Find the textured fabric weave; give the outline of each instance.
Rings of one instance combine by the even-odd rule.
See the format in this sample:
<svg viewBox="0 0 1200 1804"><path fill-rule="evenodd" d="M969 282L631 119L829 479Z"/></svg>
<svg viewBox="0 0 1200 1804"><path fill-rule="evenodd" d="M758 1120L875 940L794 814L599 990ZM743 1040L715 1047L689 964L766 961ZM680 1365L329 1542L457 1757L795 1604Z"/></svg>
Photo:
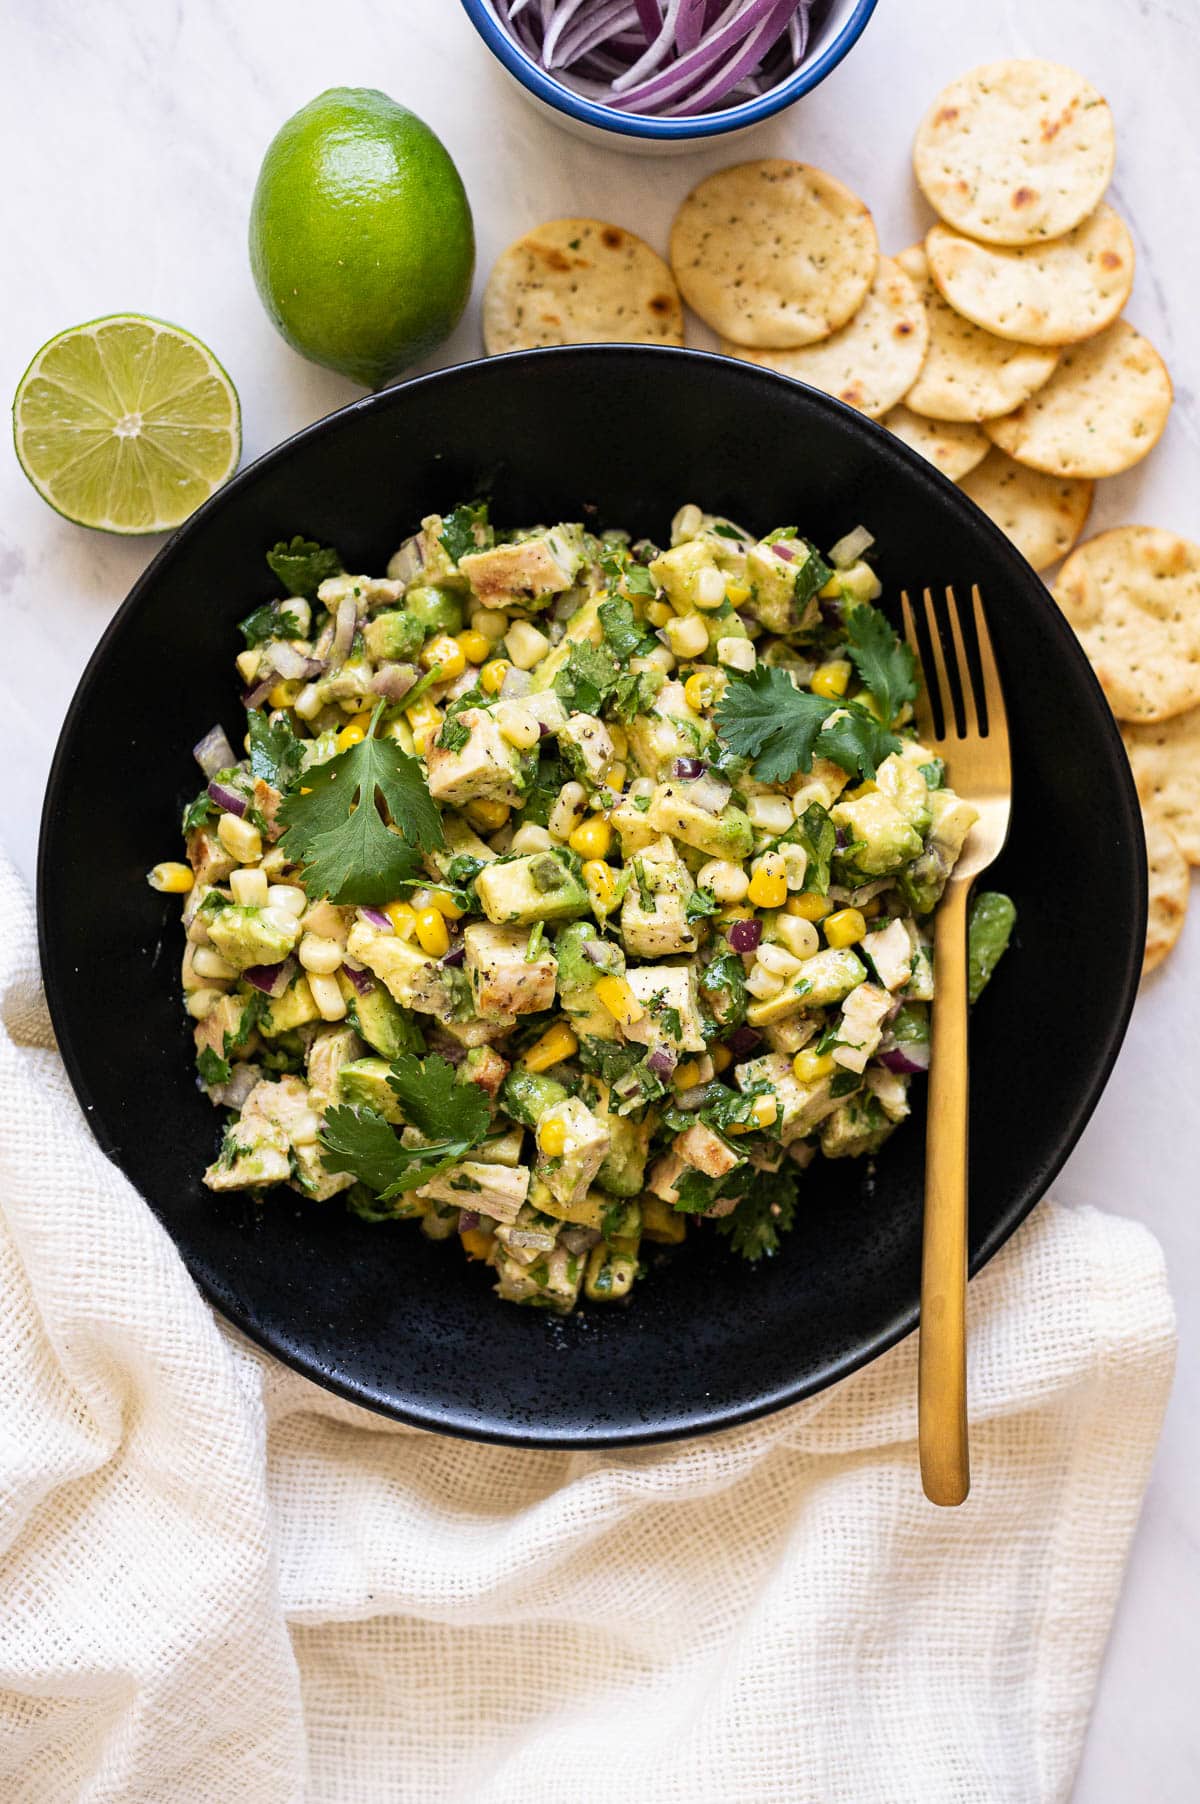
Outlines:
<svg viewBox="0 0 1200 1804"><path fill-rule="evenodd" d="M0 865L0 1800L26 1804L562 1804L1038 1804L1068 1796L1103 1645L1169 1387L1174 1330L1159 1250L1140 1226L1046 1202L971 1288L972 1497L962 1511L939 1511L921 1498L914 1447L915 1343L809 1402L728 1434L622 1454L529 1453L463 1444L397 1427L326 1394L252 1348L213 1318L151 1213L95 1147L69 1090L40 996L31 908L9 867Z"/></svg>

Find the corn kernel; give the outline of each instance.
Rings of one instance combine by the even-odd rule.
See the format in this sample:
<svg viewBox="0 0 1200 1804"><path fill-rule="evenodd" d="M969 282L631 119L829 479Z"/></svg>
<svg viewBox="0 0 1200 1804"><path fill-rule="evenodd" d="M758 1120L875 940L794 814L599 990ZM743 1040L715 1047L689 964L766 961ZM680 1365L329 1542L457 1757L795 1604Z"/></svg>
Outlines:
<svg viewBox="0 0 1200 1804"><path fill-rule="evenodd" d="M617 901L617 879L612 867L601 859L590 859L582 865L582 874L594 910L599 914L605 915L611 911Z"/></svg>
<svg viewBox="0 0 1200 1804"><path fill-rule="evenodd" d="M683 1090L693 1088L702 1082L702 1068L697 1060L689 1060L678 1065L672 1077L672 1082L675 1088Z"/></svg>
<svg viewBox="0 0 1200 1804"><path fill-rule="evenodd" d="M298 953L299 963L309 974L330 975L338 970L343 962L343 948L337 941L310 933L305 933L299 942Z"/></svg>
<svg viewBox="0 0 1200 1804"><path fill-rule="evenodd" d="M443 889L436 889L430 892L429 901L429 906L437 910L445 919L453 921L461 918L464 911L459 907L450 893Z"/></svg>
<svg viewBox="0 0 1200 1804"><path fill-rule="evenodd" d="M817 1082L832 1074L835 1068L835 1062L831 1054L820 1054L810 1049L803 1049L794 1056L792 1067L797 1082L807 1085Z"/></svg>
<svg viewBox="0 0 1200 1804"><path fill-rule="evenodd" d="M188 996L185 1005L186 1011L191 1018L198 1021L203 1020L223 1000L225 992L212 987L206 987L192 991Z"/></svg>
<svg viewBox="0 0 1200 1804"><path fill-rule="evenodd" d="M496 710L496 721L501 736L518 750L529 750L538 744L540 737L540 725L535 715L518 701L501 701Z"/></svg>
<svg viewBox="0 0 1200 1804"><path fill-rule="evenodd" d="M259 867L237 869L230 874L229 883L234 902L243 907L265 908L270 905L270 887L267 877Z"/></svg>
<svg viewBox="0 0 1200 1804"><path fill-rule="evenodd" d="M384 906L382 911L389 918L396 936L407 941L416 934L417 918L416 911L405 901L394 901Z"/></svg>
<svg viewBox="0 0 1200 1804"><path fill-rule="evenodd" d="M751 1106L751 1115L758 1128L765 1129L771 1127L776 1121L778 1114L778 1100L772 1095L764 1095L755 1098Z"/></svg>
<svg viewBox="0 0 1200 1804"><path fill-rule="evenodd" d="M512 663L522 670L530 670L546 656L550 649L550 641L547 636L526 622L519 621L512 624L505 635L504 644Z"/></svg>
<svg viewBox="0 0 1200 1804"><path fill-rule="evenodd" d="M664 627L668 621L673 618L673 611L668 603L661 601L653 601L648 604L646 611L646 617L649 624L657 628Z"/></svg>
<svg viewBox="0 0 1200 1804"><path fill-rule="evenodd" d="M624 759L628 751L628 736L624 728L618 722L609 722L608 728L615 756L620 759Z"/></svg>
<svg viewBox="0 0 1200 1804"><path fill-rule="evenodd" d="M565 1149L567 1134L566 1125L560 1118L552 1117L543 1121L537 1130L537 1140L540 1151L547 1158L561 1157Z"/></svg>
<svg viewBox="0 0 1200 1804"><path fill-rule="evenodd" d="M147 881L151 888L162 893L177 894L186 894L192 889L194 882L194 874L188 865L175 861L168 861L155 865L147 875Z"/></svg>
<svg viewBox="0 0 1200 1804"><path fill-rule="evenodd" d="M679 659L696 658L708 649L708 630L702 618L697 613L673 618L667 622L664 629L672 652Z"/></svg>
<svg viewBox="0 0 1200 1804"><path fill-rule="evenodd" d="M819 937L816 926L810 921L785 912L776 917L773 930L779 942L783 945L801 962L816 954L819 949Z"/></svg>
<svg viewBox="0 0 1200 1804"><path fill-rule="evenodd" d="M548 831L543 827L534 823L525 823L514 832L510 849L513 854L525 855L553 849L555 843Z"/></svg>
<svg viewBox="0 0 1200 1804"><path fill-rule="evenodd" d="M529 1047L523 1056L522 1063L525 1068L536 1073L542 1072L572 1057L578 1049L578 1039L565 1022L557 1022Z"/></svg>
<svg viewBox="0 0 1200 1804"><path fill-rule="evenodd" d="M363 742L366 736L364 729L355 722L351 722L341 729L335 737L335 748L338 753L343 753Z"/></svg>
<svg viewBox="0 0 1200 1804"><path fill-rule="evenodd" d="M686 701L691 708L699 713L715 704L720 698L727 686L727 679L723 672L713 669L694 672L686 681L684 687Z"/></svg>
<svg viewBox="0 0 1200 1804"><path fill-rule="evenodd" d="M199 946L193 951L192 964L195 975L212 981L227 982L233 979L237 974L233 966L212 946Z"/></svg>
<svg viewBox="0 0 1200 1804"><path fill-rule="evenodd" d="M450 680L462 674L466 667L466 657L459 643L447 634L437 634L424 645L420 654L420 662L428 671L439 666L440 674L439 680Z"/></svg>
<svg viewBox="0 0 1200 1804"><path fill-rule="evenodd" d="M626 763L622 761L612 764L605 775L605 783L607 787L618 794L624 789L628 774Z"/></svg>
<svg viewBox="0 0 1200 1804"><path fill-rule="evenodd" d="M455 635L456 642L468 662L479 665L489 658L491 650L491 642L483 633L472 628Z"/></svg>
<svg viewBox="0 0 1200 1804"><path fill-rule="evenodd" d="M419 945L428 955L441 958L449 951L449 935L444 916L435 908L429 907L416 915L416 935Z"/></svg>
<svg viewBox="0 0 1200 1804"><path fill-rule="evenodd" d="M217 836L222 846L230 856L242 863L256 862L262 855L262 841L259 829L251 823L231 813L222 813L217 824Z"/></svg>
<svg viewBox="0 0 1200 1804"><path fill-rule="evenodd" d="M507 823L511 812L510 806L497 800L478 799L466 804L463 811L471 825L481 832L496 832Z"/></svg>
<svg viewBox="0 0 1200 1804"><path fill-rule="evenodd" d="M721 1074L733 1064L733 1056L728 1047L721 1045L712 1048L711 1057L715 1074Z"/></svg>
<svg viewBox="0 0 1200 1804"><path fill-rule="evenodd" d="M308 981L313 1000L323 1020L332 1022L346 1018L347 1004L336 979L333 975L315 974L309 976Z"/></svg>
<svg viewBox="0 0 1200 1804"><path fill-rule="evenodd" d="M269 906L280 909L298 919L305 913L309 905L307 894L299 885L284 883L273 883L268 885L267 902Z"/></svg>
<svg viewBox="0 0 1200 1804"><path fill-rule="evenodd" d="M279 709L291 707L299 696L301 685L298 680L280 680L269 690L267 698L272 709Z"/></svg>
<svg viewBox="0 0 1200 1804"><path fill-rule="evenodd" d="M460 1231L460 1242L468 1257L474 1260L488 1260L493 1244L493 1236L477 1228Z"/></svg>
<svg viewBox="0 0 1200 1804"><path fill-rule="evenodd" d="M787 915L811 922L821 921L830 911L830 905L825 898L814 892L806 892L788 897L785 907Z"/></svg>
<svg viewBox="0 0 1200 1804"><path fill-rule="evenodd" d="M504 659L493 659L483 665L480 675L481 686L488 694L498 694L511 667L510 663Z"/></svg>
<svg viewBox="0 0 1200 1804"><path fill-rule="evenodd" d="M707 611L721 607L726 599L726 582L721 570L711 567L697 572L692 588L692 599L697 607Z"/></svg>
<svg viewBox="0 0 1200 1804"><path fill-rule="evenodd" d="M469 628L483 635L492 644L499 642L503 637L509 626L508 616L502 611L493 609L475 609L469 617Z"/></svg>
<svg viewBox="0 0 1200 1804"><path fill-rule="evenodd" d="M627 1027L635 1024L643 1018L645 1011L625 979L611 976L599 979L595 986L596 997L623 1027Z"/></svg>
<svg viewBox="0 0 1200 1804"><path fill-rule="evenodd" d="M851 675L851 664L845 660L832 660L818 666L810 681L810 688L816 694L827 699L834 699L845 695Z"/></svg>
<svg viewBox="0 0 1200 1804"><path fill-rule="evenodd" d="M569 834L567 843L570 848L586 860L604 860L611 846L612 830L608 822L601 818L592 818L584 821Z"/></svg>
<svg viewBox="0 0 1200 1804"><path fill-rule="evenodd" d="M757 908L778 908L783 906L787 898L786 869L783 859L776 853L768 853L756 863L752 871L748 891L748 900Z"/></svg>
<svg viewBox="0 0 1200 1804"><path fill-rule="evenodd" d="M728 860L714 859L704 864L697 874L697 881L701 887L708 888L718 903L725 905L735 905L745 900L749 886L749 880L741 865Z"/></svg>
<svg viewBox="0 0 1200 1804"><path fill-rule="evenodd" d="M824 922L824 930L827 946L840 949L854 945L866 935L867 927L863 914L857 908L845 908L827 916Z"/></svg>
<svg viewBox="0 0 1200 1804"><path fill-rule="evenodd" d="M725 591L725 597L735 608L740 606L750 598L751 592L749 585L731 579L726 582Z"/></svg>

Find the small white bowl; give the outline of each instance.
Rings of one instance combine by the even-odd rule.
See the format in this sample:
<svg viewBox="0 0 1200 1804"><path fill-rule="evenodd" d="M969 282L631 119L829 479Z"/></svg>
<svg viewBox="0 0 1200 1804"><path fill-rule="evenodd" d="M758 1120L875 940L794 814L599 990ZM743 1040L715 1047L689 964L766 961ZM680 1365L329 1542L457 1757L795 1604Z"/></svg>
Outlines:
<svg viewBox="0 0 1200 1804"><path fill-rule="evenodd" d="M540 68L501 24L490 0L462 0L463 8L476 31L532 105L572 134L629 154L668 155L693 150L712 137L736 138L778 113L819 84L853 48L874 11L878 0L833 0L814 29L802 66L771 90L739 105L709 114L666 118L625 113L583 97Z"/></svg>

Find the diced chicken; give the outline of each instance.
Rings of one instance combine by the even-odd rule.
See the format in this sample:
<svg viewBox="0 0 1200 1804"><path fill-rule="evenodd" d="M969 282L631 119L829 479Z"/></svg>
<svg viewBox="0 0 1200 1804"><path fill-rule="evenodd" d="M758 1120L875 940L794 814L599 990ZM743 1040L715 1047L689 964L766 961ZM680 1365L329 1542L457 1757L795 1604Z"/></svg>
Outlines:
<svg viewBox="0 0 1200 1804"><path fill-rule="evenodd" d="M396 935L379 931L361 919L351 929L346 946L350 956L371 970L383 983L395 1001L412 1010L433 1015L449 1030L452 1025L449 1017L457 1010L458 996L454 980L459 977L459 986L465 990L458 973L448 969Z"/></svg>
<svg viewBox="0 0 1200 1804"><path fill-rule="evenodd" d="M195 1027L194 1036L197 1053L209 1049L220 1058L245 1057L260 1044L257 1032L242 1033L243 1018L248 1005L244 997L231 994L223 997Z"/></svg>
<svg viewBox="0 0 1200 1804"><path fill-rule="evenodd" d="M528 1166L513 1167L468 1159L423 1186L416 1193L419 1198L475 1211L502 1223L514 1223L527 1196L531 1174Z"/></svg>
<svg viewBox="0 0 1200 1804"><path fill-rule="evenodd" d="M517 1016L496 1016L488 1020L472 1019L461 1022L442 1020L440 1026L443 1032L459 1046L468 1050L488 1046L504 1038L516 1024Z"/></svg>
<svg viewBox="0 0 1200 1804"><path fill-rule="evenodd" d="M949 790L939 790L930 793L929 804L933 819L931 835L932 841L943 850L951 862L958 858L968 833L980 816L975 807Z"/></svg>
<svg viewBox="0 0 1200 1804"><path fill-rule="evenodd" d="M471 708L456 716L456 724L468 732L467 741L457 751L432 743L425 754L429 791L436 801L455 807L472 800L490 800L513 804L520 800L523 792L518 782L522 756L502 736L494 716L483 709Z"/></svg>
<svg viewBox="0 0 1200 1804"><path fill-rule="evenodd" d="M874 1095L889 1118L896 1123L906 1118L910 1112L908 1097L908 1081L906 1076L881 1067L874 1067L867 1072L866 1079L867 1089Z"/></svg>
<svg viewBox="0 0 1200 1804"><path fill-rule="evenodd" d="M536 1261L537 1275L506 1252L498 1252L493 1261L497 1276L496 1292L501 1299L518 1303L538 1302L558 1313L567 1313L574 1307L583 1277L585 1262L581 1256L572 1254L559 1244L541 1261Z"/></svg>
<svg viewBox="0 0 1200 1804"><path fill-rule="evenodd" d="M210 1189L217 1192L263 1187L287 1182L291 1169L287 1137L278 1125L258 1118L247 1123L244 1118L228 1130L221 1154L205 1172L203 1182Z"/></svg>
<svg viewBox="0 0 1200 1804"><path fill-rule="evenodd" d="M697 1052L706 1050L694 968L689 964L661 964L650 966L634 966L627 969L626 980L644 1011L640 1020L622 1028L625 1038L649 1046L668 1040L679 1050Z"/></svg>
<svg viewBox="0 0 1200 1804"><path fill-rule="evenodd" d="M354 1029L339 1025L322 1028L315 1035L308 1049L306 1063L311 1106L318 1114L322 1114L338 1100L337 1077L343 1066L363 1056L366 1048Z"/></svg>
<svg viewBox="0 0 1200 1804"><path fill-rule="evenodd" d="M279 838L281 830L276 823L277 810L282 800L281 792L261 778L257 778L254 784L253 805L264 817L267 827L265 838L272 843Z"/></svg>
<svg viewBox="0 0 1200 1804"><path fill-rule="evenodd" d="M793 1016L787 1019L768 1024L764 1027L764 1039L771 1050L792 1056L810 1042L817 1032L818 1024L816 1019Z"/></svg>
<svg viewBox="0 0 1200 1804"><path fill-rule="evenodd" d="M680 1154L676 1145L664 1152L650 1168L647 1179L647 1188L651 1193L670 1205L674 1205L678 1199L677 1182L683 1172L689 1168L688 1162Z"/></svg>
<svg viewBox="0 0 1200 1804"><path fill-rule="evenodd" d="M552 948L545 943L531 960L528 956L531 934L529 927L496 925L488 922L472 922L464 931L465 960L463 965L472 987L478 1015L489 1018L499 1014L510 1016L549 1009L554 1005L557 964Z"/></svg>
<svg viewBox="0 0 1200 1804"><path fill-rule="evenodd" d="M558 730L559 748L575 776L592 786L599 786L614 757L614 743L606 725L595 715L580 712L572 714Z"/></svg>
<svg viewBox="0 0 1200 1804"><path fill-rule="evenodd" d="M228 854L218 838L215 830L205 826L193 828L186 836L186 855L195 875L194 889L204 886L212 887L224 881L236 867L237 861Z"/></svg>
<svg viewBox="0 0 1200 1804"><path fill-rule="evenodd" d="M490 606L503 606L564 591L572 586L581 562L579 552L557 533L552 532L516 542L498 545L465 555L459 559L458 568L481 601Z"/></svg>
<svg viewBox="0 0 1200 1804"><path fill-rule="evenodd" d="M734 1070L738 1086L744 1093L756 1084L765 1082L773 1092L779 1106L778 1126L783 1144L806 1135L837 1106L837 1098L831 1096L831 1079L826 1077L809 1084L801 1084L794 1075L791 1058L783 1053L769 1053L743 1063Z"/></svg>
<svg viewBox="0 0 1200 1804"><path fill-rule="evenodd" d="M718 1134L701 1121L696 1121L676 1138L674 1149L687 1164L711 1177L722 1177L738 1165L739 1157Z"/></svg>
<svg viewBox="0 0 1200 1804"><path fill-rule="evenodd" d="M561 1155L548 1156L539 1151L537 1171L554 1197L564 1204L572 1205L582 1200L609 1151L611 1142L609 1130L578 1098L568 1097L546 1110L539 1122L539 1136L550 1123L561 1123L566 1133Z"/></svg>
<svg viewBox="0 0 1200 1804"><path fill-rule="evenodd" d="M469 1050L467 1064L470 1081L479 1085L490 1098L494 1099L510 1069L510 1063L489 1045Z"/></svg>
<svg viewBox="0 0 1200 1804"><path fill-rule="evenodd" d="M694 951L698 943L694 925L687 920L686 907L694 886L690 873L669 837L663 837L636 857L621 912L621 934L626 952L634 957L655 958Z"/></svg>
<svg viewBox="0 0 1200 1804"><path fill-rule="evenodd" d="M913 944L909 929L902 919L894 919L881 929L867 934L862 942L862 949L870 959L881 983L889 990L899 989L910 980L912 966Z"/></svg>
<svg viewBox="0 0 1200 1804"><path fill-rule="evenodd" d="M404 596L404 583L394 579L361 575L342 574L325 579L317 590L318 601L332 614L336 614L339 602L348 596L356 599L360 616L376 608L396 606Z"/></svg>
<svg viewBox="0 0 1200 1804"><path fill-rule="evenodd" d="M883 1023L892 1008L892 1001L888 992L875 984L863 983L856 988L843 1003L841 1017L837 1030L838 1042L831 1050L834 1061L849 1071L861 1073L871 1055L879 1045Z"/></svg>

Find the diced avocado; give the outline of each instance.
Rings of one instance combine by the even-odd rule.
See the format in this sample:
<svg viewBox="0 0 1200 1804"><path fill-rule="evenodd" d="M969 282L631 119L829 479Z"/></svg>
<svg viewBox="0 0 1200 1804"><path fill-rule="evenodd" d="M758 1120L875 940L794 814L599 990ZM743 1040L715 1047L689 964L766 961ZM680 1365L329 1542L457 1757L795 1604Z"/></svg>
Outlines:
<svg viewBox="0 0 1200 1804"><path fill-rule="evenodd" d="M612 1199L599 1190L589 1190L583 1197L571 1202L563 1202L554 1196L545 1182L535 1171L529 1193L530 1206L562 1222L601 1231L605 1215L612 1206Z"/></svg>
<svg viewBox="0 0 1200 1804"><path fill-rule="evenodd" d="M812 572L821 573L822 583L827 573L818 555L798 539L782 537L779 541L795 554L789 559L777 549L775 542L764 542L751 547L746 560L746 579L751 587L751 597L743 604L745 610L771 631L782 634L806 631L817 624L820 614Z"/></svg>
<svg viewBox="0 0 1200 1804"><path fill-rule="evenodd" d="M351 993L348 997L348 1015L362 1037L387 1060L394 1060L406 1051L422 1055L426 1048L423 1034L412 1016L397 1003L382 984L377 984L370 993L363 995L350 986Z"/></svg>
<svg viewBox="0 0 1200 1804"><path fill-rule="evenodd" d="M462 629L464 613L461 595L449 587L426 583L413 586L406 591L404 599L405 608L425 634L456 633Z"/></svg>
<svg viewBox="0 0 1200 1804"><path fill-rule="evenodd" d="M999 892L979 892L972 901L968 929L968 997L972 1004L978 1000L1008 946L1016 919L1016 908L1009 897Z"/></svg>
<svg viewBox="0 0 1200 1804"><path fill-rule="evenodd" d="M411 660L420 651L426 631L415 615L406 609L385 610L363 627L363 640L368 655L375 663L400 660Z"/></svg>
<svg viewBox="0 0 1200 1804"><path fill-rule="evenodd" d="M825 1120L821 1132L821 1151L826 1158L856 1157L875 1152L890 1135L896 1124L885 1112L878 1098L869 1091L843 1099Z"/></svg>
<svg viewBox="0 0 1200 1804"><path fill-rule="evenodd" d="M556 849L494 861L476 876L476 892L488 920L498 924L532 924L536 921L552 922L576 917L588 911L589 901L585 886L574 872L569 853Z"/></svg>
<svg viewBox="0 0 1200 1804"><path fill-rule="evenodd" d="M461 971L441 964L398 936L378 931L365 921L359 920L350 931L346 948L351 956L369 968L385 985L395 1001L405 1008L447 1019L466 1019L472 1012L470 989ZM371 1035L364 1030L364 1038L370 1039Z"/></svg>
<svg viewBox="0 0 1200 1804"><path fill-rule="evenodd" d="M951 863L935 842L931 841L914 862L899 873L896 879L896 887L901 898L914 915L927 916L935 907L944 889Z"/></svg>
<svg viewBox="0 0 1200 1804"><path fill-rule="evenodd" d="M315 1034L307 1051L306 1070L312 1107L320 1113L335 1100L338 1094L337 1081L340 1070L362 1053L362 1043L353 1026L338 1024L323 1028Z"/></svg>
<svg viewBox="0 0 1200 1804"><path fill-rule="evenodd" d="M662 1199L651 1194L645 1194L641 1201L643 1238L657 1244L678 1245L685 1241L687 1229L687 1216L673 1208Z"/></svg>
<svg viewBox="0 0 1200 1804"><path fill-rule="evenodd" d="M557 733L560 753L574 776L592 789L600 784L614 757L613 739L603 721L589 713L579 712L571 715Z"/></svg>
<svg viewBox="0 0 1200 1804"><path fill-rule="evenodd" d="M544 1111L567 1098L568 1092L564 1086L546 1075L534 1072L518 1064L510 1071L501 1088L499 1099L501 1108L515 1121L526 1127L535 1128Z"/></svg>
<svg viewBox="0 0 1200 1804"><path fill-rule="evenodd" d="M453 726L467 737L456 747L439 744L440 734L428 747L425 754L429 792L437 802L456 807L473 800L492 800L512 805L520 800L528 786L527 758L504 738L493 714L484 708L468 708L457 715Z"/></svg>
<svg viewBox="0 0 1200 1804"><path fill-rule="evenodd" d="M612 811L609 817L611 824L616 827L620 837L622 856L627 861L637 852L655 843L661 835L647 822L647 811L654 787L653 780L647 776L636 780L622 800Z"/></svg>
<svg viewBox="0 0 1200 1804"><path fill-rule="evenodd" d="M703 538L696 538L684 542L658 555L649 565L650 576L664 591L679 615L696 609L697 581L702 572L717 569L713 543Z"/></svg>
<svg viewBox="0 0 1200 1804"><path fill-rule="evenodd" d="M929 803L932 816L931 840L941 851L951 866L958 857L968 833L979 817L978 809L955 794L953 790L944 788L931 793Z"/></svg>
<svg viewBox="0 0 1200 1804"><path fill-rule="evenodd" d="M844 828L853 842L845 854L846 861L857 871L868 877L889 873L919 857L923 849L921 838L891 799L881 789L847 801L840 801L829 811L836 827Z"/></svg>
<svg viewBox="0 0 1200 1804"><path fill-rule="evenodd" d="M301 971L288 989L278 998L271 1000L259 1023L259 1031L266 1037L273 1038L321 1018L305 974Z"/></svg>
<svg viewBox="0 0 1200 1804"><path fill-rule="evenodd" d="M875 779L880 790L886 794L917 834L923 838L931 824L930 790L919 767L910 760L893 753L878 766Z"/></svg>
<svg viewBox="0 0 1200 1804"><path fill-rule="evenodd" d="M218 1192L248 1188L253 1189L286 1182L291 1172L287 1136L278 1124L257 1118L247 1122L236 1121L227 1129L220 1154L204 1173L203 1181L208 1188Z"/></svg>
<svg viewBox="0 0 1200 1804"><path fill-rule="evenodd" d="M609 1086L601 1080L593 1080L583 1092L588 1105L610 1133L610 1147L595 1179L598 1187L614 1196L631 1197L638 1195L644 1184L645 1168L655 1121L648 1111L643 1121L635 1122L628 1117L611 1112Z"/></svg>
<svg viewBox="0 0 1200 1804"><path fill-rule="evenodd" d="M402 1118L398 1100L388 1084L389 1064L385 1058L363 1057L343 1065L337 1076L337 1100L342 1104L373 1109L391 1123L399 1124Z"/></svg>
<svg viewBox="0 0 1200 1804"><path fill-rule="evenodd" d="M350 1173L333 1173L327 1169L321 1157L319 1146L312 1142L291 1147L292 1176L291 1181L292 1188L315 1201L323 1202L351 1187L355 1180Z"/></svg>
<svg viewBox="0 0 1200 1804"><path fill-rule="evenodd" d="M622 976L625 970L624 954L614 941L599 939L592 921L573 922L559 933L555 949L558 963L557 988L561 1007L577 1036L614 1040L620 1036L614 1016L595 995L595 983L603 976Z"/></svg>
<svg viewBox="0 0 1200 1804"><path fill-rule="evenodd" d="M667 782L659 785L653 793L646 815L647 824L657 832L678 839L711 857L737 862L748 856L753 848L753 829L747 814L730 804L718 815L700 807L688 797L687 784L683 782Z"/></svg>
<svg viewBox="0 0 1200 1804"><path fill-rule="evenodd" d="M602 1241L592 1248L588 1256L584 1284L584 1294L593 1302L618 1301L629 1295L637 1275L638 1261L636 1252L630 1253L613 1247Z"/></svg>
<svg viewBox="0 0 1200 1804"><path fill-rule="evenodd" d="M602 628L599 616L599 607L605 595L598 595L588 600L567 621L563 639L545 657L532 672L532 693L539 694L552 690L555 678L567 663L573 646L586 641L599 644L602 638Z"/></svg>
<svg viewBox="0 0 1200 1804"><path fill-rule="evenodd" d="M867 978L866 968L851 948L826 948L805 961L794 979L787 980L801 997L806 1007L825 1006L842 1001L855 987Z"/></svg>
<svg viewBox="0 0 1200 1804"><path fill-rule="evenodd" d="M278 964L288 956L300 938L301 930L297 919L287 932L259 908L231 904L215 913L208 921L209 938L222 956L239 972L253 966Z"/></svg>
<svg viewBox="0 0 1200 1804"><path fill-rule="evenodd" d="M673 680L662 686L649 709L637 714L626 726L629 750L640 770L657 779L669 775L676 758L704 756L715 736L710 723L688 704L683 684Z"/></svg>

